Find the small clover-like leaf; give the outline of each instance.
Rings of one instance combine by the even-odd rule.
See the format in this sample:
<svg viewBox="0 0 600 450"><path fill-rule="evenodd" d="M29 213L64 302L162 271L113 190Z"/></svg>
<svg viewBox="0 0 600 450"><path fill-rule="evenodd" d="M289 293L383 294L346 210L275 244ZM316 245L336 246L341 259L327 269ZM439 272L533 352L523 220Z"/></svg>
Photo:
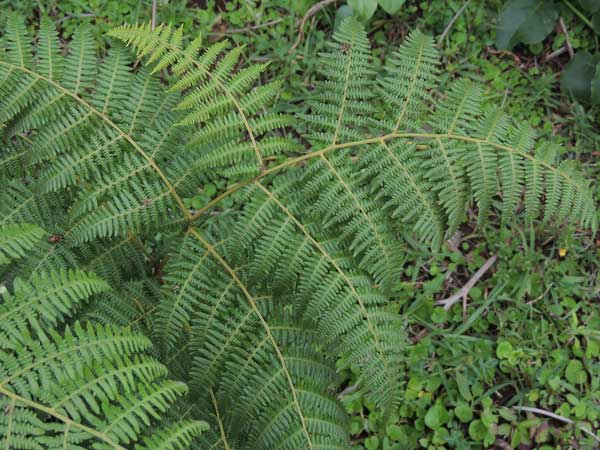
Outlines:
<svg viewBox="0 0 600 450"><path fill-rule="evenodd" d="M455 408L454 412L457 418L463 423L468 423L472 420L473 416L472 408L468 404L464 402L459 402Z"/></svg>
<svg viewBox="0 0 600 450"><path fill-rule="evenodd" d="M373 435L364 440L365 448L368 450L377 450L379 447L379 440L378 436Z"/></svg>
<svg viewBox="0 0 600 450"><path fill-rule="evenodd" d="M448 422L449 418L448 412L441 402L436 402L428 411L425 416L424 420L426 425L430 428L435 430L441 427Z"/></svg>
<svg viewBox="0 0 600 450"><path fill-rule="evenodd" d="M587 380L587 374L580 360L571 360L568 365L565 371L565 376L568 381L573 384L584 384Z"/></svg>
<svg viewBox="0 0 600 450"><path fill-rule="evenodd" d="M403 429L399 425L393 424L389 424L386 429L386 433L389 438L394 441L398 441L403 437L404 433Z"/></svg>
<svg viewBox="0 0 600 450"><path fill-rule="evenodd" d="M487 436L488 430L481 420L477 420L470 423L468 430L470 436L473 440L480 442Z"/></svg>
<svg viewBox="0 0 600 450"><path fill-rule="evenodd" d="M498 344L496 352L497 357L501 359L507 359L511 354L513 350L513 348L509 341L502 341L498 343Z"/></svg>

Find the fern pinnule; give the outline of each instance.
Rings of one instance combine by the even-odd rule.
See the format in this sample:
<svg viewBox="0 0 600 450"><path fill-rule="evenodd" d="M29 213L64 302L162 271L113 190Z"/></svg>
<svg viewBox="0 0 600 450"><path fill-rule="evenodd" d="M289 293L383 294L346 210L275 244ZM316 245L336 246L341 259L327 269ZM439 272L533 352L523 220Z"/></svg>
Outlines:
<svg viewBox="0 0 600 450"><path fill-rule="evenodd" d="M93 84L97 77L97 71L98 67L95 55L95 44L89 27L85 25L80 25L74 32L73 37L69 44L69 53L65 59L64 66L70 68L63 75L62 80L62 84L68 92L72 92L76 95L81 95L88 90L92 88Z"/></svg>
<svg viewBox="0 0 600 450"><path fill-rule="evenodd" d="M60 54L61 50L59 46L58 32L52 20L47 17L43 17L40 21L40 25L38 39L36 70L42 75L51 80L61 80L64 68L63 63L64 61Z"/></svg>
<svg viewBox="0 0 600 450"><path fill-rule="evenodd" d="M0 265L4 265L16 259L24 257L27 251L35 246L45 233L41 228L33 224L6 224L0 226Z"/></svg>
<svg viewBox="0 0 600 450"><path fill-rule="evenodd" d="M425 168L422 163L421 150L417 150L417 142L398 141L383 141L358 160L362 170L371 180L372 185L377 189L376 194L386 212L400 222L411 224L413 231L425 242L431 243L431 247L438 248L446 232L445 216L439 210L432 183L426 176Z"/></svg>
<svg viewBox="0 0 600 450"><path fill-rule="evenodd" d="M480 131L479 137L485 141L473 143L464 154L467 171L473 192L473 196L478 208L478 223L483 225L493 204L493 199L499 188L497 180L498 154L488 142L501 142L508 131L510 123L506 114L499 107L485 111L477 127Z"/></svg>
<svg viewBox="0 0 600 450"><path fill-rule="evenodd" d="M77 305L88 299L94 294L107 291L109 287L104 281L94 275L79 271L58 270L53 272L34 274L29 281L24 281L18 278L13 282L13 294L6 292L3 297L3 301L0 307L0 332L13 338L18 338L27 325L37 329L45 323L52 325L73 313Z"/></svg>

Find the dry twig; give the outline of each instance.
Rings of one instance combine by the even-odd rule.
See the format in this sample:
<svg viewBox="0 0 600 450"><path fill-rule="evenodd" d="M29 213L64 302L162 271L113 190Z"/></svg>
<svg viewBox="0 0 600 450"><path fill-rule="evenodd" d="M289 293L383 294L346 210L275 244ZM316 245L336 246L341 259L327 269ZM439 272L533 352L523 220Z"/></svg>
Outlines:
<svg viewBox="0 0 600 450"><path fill-rule="evenodd" d="M514 450L514 449L509 443L502 439L497 438L494 444L497 448L504 450Z"/></svg>
<svg viewBox="0 0 600 450"><path fill-rule="evenodd" d="M65 21L72 19L78 19L90 17L94 17L97 15L94 13L89 12L91 13L71 14L67 15L54 21L55 24L59 24Z"/></svg>
<svg viewBox="0 0 600 450"><path fill-rule="evenodd" d="M441 47L444 39L451 28L456 21L464 11L469 4L471 0L466 0L459 10L457 12L450 21L438 39L438 46Z"/></svg>
<svg viewBox="0 0 600 450"><path fill-rule="evenodd" d="M157 5L157 0L153 0L152 3L152 10L151 25L151 29L154 30L156 26Z"/></svg>
<svg viewBox="0 0 600 450"><path fill-rule="evenodd" d="M208 33L210 35L231 35L239 33L247 33L256 30L272 26L282 22L285 19L283 18L274 19L268 22L256 25L246 27L215 32L215 31Z"/></svg>
<svg viewBox="0 0 600 450"><path fill-rule="evenodd" d="M304 27L308 19L315 15L319 11L325 7L331 4L336 2L338 0L321 0L321 1L312 6L306 13L302 19L300 23L298 36L296 40L288 52L288 54L292 53L298 46L301 42L303 38L304 34Z"/></svg>
<svg viewBox="0 0 600 450"><path fill-rule="evenodd" d="M521 411L528 412L541 415L570 424L574 424L583 432L595 440L600 443L600 438L596 435L590 430L584 427L577 424L572 420L560 415L539 408L522 406L514 406L511 408L517 411Z"/></svg>
<svg viewBox="0 0 600 450"><path fill-rule="evenodd" d="M463 301L463 315L466 316L466 300L469 292L479 280L489 269L493 265L497 259L497 255L492 255L466 284L461 289L451 296L436 302L437 305L442 305L447 312L453 305L462 299ZM416 335L411 338L411 342L415 344L428 335L429 331L428 329L424 328Z"/></svg>
<svg viewBox="0 0 600 450"><path fill-rule="evenodd" d="M562 17L559 18L559 23L561 30L563 33L565 37L567 50L568 50L570 58L572 58L574 54L574 51L572 46L570 42L569 36L567 31L566 26Z"/></svg>
<svg viewBox="0 0 600 450"><path fill-rule="evenodd" d="M457 292L451 296L447 298L439 300L435 303L438 305L442 305L446 311L450 309L453 305L462 299L465 303L469 292L476 284L479 280L490 268L494 264L497 259L497 255L492 255L484 264L466 284Z"/></svg>

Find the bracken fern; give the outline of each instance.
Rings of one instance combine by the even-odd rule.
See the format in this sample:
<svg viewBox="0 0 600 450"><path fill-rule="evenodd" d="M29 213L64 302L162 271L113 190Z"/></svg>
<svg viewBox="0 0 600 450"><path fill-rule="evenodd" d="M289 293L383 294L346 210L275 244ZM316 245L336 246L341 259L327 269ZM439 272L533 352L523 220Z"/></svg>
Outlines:
<svg viewBox="0 0 600 450"><path fill-rule="evenodd" d="M340 367L356 370L360 389L386 413L398 403L407 343L403 320L390 304L404 261L404 236L416 236L434 251L466 221L469 206L476 206L480 224L496 214L504 224L523 218L529 222L577 223L595 230L596 213L590 188L572 161L559 161L557 144L536 141L535 132L525 124L516 124L499 109L481 109L482 89L471 81L457 80L442 97L438 92L439 57L432 39L415 31L377 74L365 32L352 18L343 22L321 60L322 76L302 115L293 117L273 111L280 83L263 81L266 65L239 66L242 49L222 42L205 46L199 37L186 44L182 30L167 26L121 26L110 33L116 40L107 55L99 63L88 30L80 28L63 57L51 22L42 19L37 46L32 46L20 18L10 17L0 60L0 183L0 259L4 296L0 309L0 402L7 412L0 420L0 444L7 448L120 448L343 449L348 447L347 418L335 395ZM195 194L200 180L217 177L229 180L230 187L197 210L187 208L184 199ZM157 262L147 244L161 235L169 254ZM140 69L117 39L132 47L145 65ZM219 207L228 197L235 199L233 210Z"/></svg>

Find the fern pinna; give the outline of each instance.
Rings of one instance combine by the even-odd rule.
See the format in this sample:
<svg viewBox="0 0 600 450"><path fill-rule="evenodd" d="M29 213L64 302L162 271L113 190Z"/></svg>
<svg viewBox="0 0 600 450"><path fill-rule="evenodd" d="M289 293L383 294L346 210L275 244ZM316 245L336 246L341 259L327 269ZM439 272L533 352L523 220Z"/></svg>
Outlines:
<svg viewBox="0 0 600 450"><path fill-rule="evenodd" d="M186 44L182 30L166 26L124 26L114 30L111 50L98 60L88 30L81 27L64 53L49 20L42 20L35 46L17 15L8 20L0 63L0 183L0 269L3 297L0 307L0 402L7 413L0 420L0 444L7 448L103 448L348 449L347 416L336 398L340 368L349 368L359 375L358 386L385 412L398 403L407 341L402 317L393 309L394 287L403 263L404 236L415 236L434 250L466 220L468 206L476 205L480 223L496 213L504 223L523 217L528 221L577 222L595 229L596 214L590 188L571 161L559 161L556 144L536 141L534 131L525 124L516 124L499 109L481 109L482 88L460 79L442 95L437 94L439 58L431 38L414 31L379 73L374 72L366 33L354 19L347 19L335 34L328 52L321 56L322 76L302 115L291 117L272 108L281 84L262 80L266 65L239 66L242 49L220 42L206 45L199 37ZM201 181L227 179L230 186L198 210L187 208L185 199L194 195ZM146 64L141 68L118 41L131 46Z"/></svg>

